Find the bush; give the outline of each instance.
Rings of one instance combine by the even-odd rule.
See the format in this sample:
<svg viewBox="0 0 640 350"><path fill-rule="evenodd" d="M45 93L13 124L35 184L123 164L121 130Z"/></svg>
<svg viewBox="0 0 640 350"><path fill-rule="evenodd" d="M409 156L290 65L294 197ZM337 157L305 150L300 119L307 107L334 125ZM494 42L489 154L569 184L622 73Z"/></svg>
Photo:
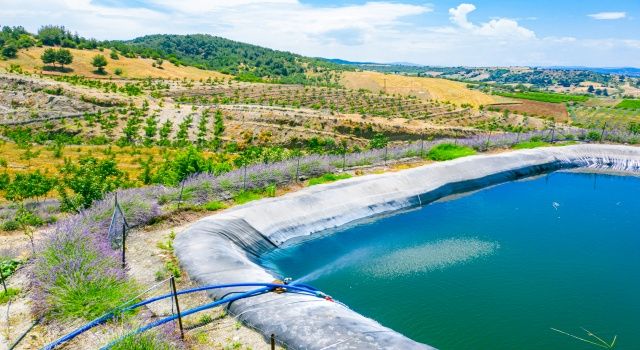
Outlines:
<svg viewBox="0 0 640 350"><path fill-rule="evenodd" d="M215 211L226 208L226 206L223 202L215 200L213 201L211 201L203 205L203 208L210 211Z"/></svg>
<svg viewBox="0 0 640 350"><path fill-rule="evenodd" d="M600 141L601 137L601 133L597 131L593 130L591 131L589 131L586 136L586 139L590 141Z"/></svg>
<svg viewBox="0 0 640 350"><path fill-rule="evenodd" d="M0 305L4 304L11 300L11 299L19 294L20 290L18 289L12 288L8 288L6 292L2 289L0 289Z"/></svg>
<svg viewBox="0 0 640 350"><path fill-rule="evenodd" d="M81 319L91 320L118 306L136 293L137 287L127 280L124 272L118 262L118 252L112 250L107 241L89 229L91 225L86 218L78 216L59 224L36 255L33 267L34 289L34 311L36 315L65 319Z"/></svg>
<svg viewBox="0 0 640 350"><path fill-rule="evenodd" d="M20 227L18 222L14 220L7 220L9 221L5 221L2 225L2 230L7 231L15 231L19 229Z"/></svg>
<svg viewBox="0 0 640 350"><path fill-rule="evenodd" d="M123 70L121 68L117 68L114 70L114 74L120 76L123 74Z"/></svg>
<svg viewBox="0 0 640 350"><path fill-rule="evenodd" d="M427 157L432 160L439 161L445 161L476 154L475 150L469 147L448 143L444 143L438 145L434 147L428 152Z"/></svg>

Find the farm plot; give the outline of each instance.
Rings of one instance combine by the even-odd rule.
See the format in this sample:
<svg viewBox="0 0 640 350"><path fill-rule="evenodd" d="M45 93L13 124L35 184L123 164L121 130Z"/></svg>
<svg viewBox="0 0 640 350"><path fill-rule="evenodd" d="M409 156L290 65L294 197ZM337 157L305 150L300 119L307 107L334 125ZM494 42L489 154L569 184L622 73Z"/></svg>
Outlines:
<svg viewBox="0 0 640 350"><path fill-rule="evenodd" d="M220 84L201 88L172 92L171 95L177 102L199 104L250 104L298 108L303 107L320 110L350 114L359 114L364 116L395 117L414 119L432 119L444 115L463 115L470 112L468 108L461 108L450 104L433 101L429 102L413 97L396 95L378 94L363 90L354 90L333 88L313 87L298 85L248 84Z"/></svg>
<svg viewBox="0 0 640 350"><path fill-rule="evenodd" d="M571 107L569 112L574 125L589 128L598 127L602 127L606 121L608 127L620 129L627 129L631 123L635 122L636 123L640 122L640 110L621 109L610 107L597 107L575 106L576 107Z"/></svg>
<svg viewBox="0 0 640 350"><path fill-rule="evenodd" d="M562 103L553 103L530 100L525 100L519 99L512 103L496 104L488 106L488 109L492 110L493 109L502 111L507 110L507 111L523 115L543 117L552 117L557 122L566 122L569 120L566 106Z"/></svg>

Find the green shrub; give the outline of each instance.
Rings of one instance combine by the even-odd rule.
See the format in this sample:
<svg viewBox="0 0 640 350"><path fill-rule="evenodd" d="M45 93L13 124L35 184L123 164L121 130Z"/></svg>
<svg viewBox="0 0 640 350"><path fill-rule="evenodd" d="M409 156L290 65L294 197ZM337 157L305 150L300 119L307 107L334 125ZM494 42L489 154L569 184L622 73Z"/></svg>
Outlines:
<svg viewBox="0 0 640 350"><path fill-rule="evenodd" d="M339 180L351 178L352 177L350 174L344 173L338 174L328 173L318 177L309 179L308 186L312 186L321 184L334 182Z"/></svg>
<svg viewBox="0 0 640 350"><path fill-rule="evenodd" d="M14 220L7 220L9 221L5 221L2 225L2 230L7 231L15 231L19 229L20 227L18 222Z"/></svg>
<svg viewBox="0 0 640 350"><path fill-rule="evenodd" d="M591 131L589 131L586 136L586 139L590 141L600 141L601 137L601 133L597 131L593 130Z"/></svg>
<svg viewBox="0 0 640 350"><path fill-rule="evenodd" d="M439 161L445 161L476 154L475 150L469 147L448 143L444 143L438 145L434 147L428 152L427 157L432 160Z"/></svg>
<svg viewBox="0 0 640 350"><path fill-rule="evenodd" d="M20 293L19 289L12 288L8 288L6 292L2 289L0 289L0 305L7 303L9 301Z"/></svg>

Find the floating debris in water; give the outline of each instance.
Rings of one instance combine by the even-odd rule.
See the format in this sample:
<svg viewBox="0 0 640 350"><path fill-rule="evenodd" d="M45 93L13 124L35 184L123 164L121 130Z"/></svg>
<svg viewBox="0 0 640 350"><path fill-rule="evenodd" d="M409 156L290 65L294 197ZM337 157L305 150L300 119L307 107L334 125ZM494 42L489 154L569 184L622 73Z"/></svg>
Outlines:
<svg viewBox="0 0 640 350"><path fill-rule="evenodd" d="M374 262L364 271L376 277L390 277L418 273L422 273L445 268L477 258L492 254L501 246L496 242L483 241L476 238L452 238L425 244L420 246L412 247L396 251Z"/></svg>
<svg viewBox="0 0 640 350"><path fill-rule="evenodd" d="M557 202L553 202L552 205L555 210L559 210L558 209L560 206L561 205Z"/></svg>

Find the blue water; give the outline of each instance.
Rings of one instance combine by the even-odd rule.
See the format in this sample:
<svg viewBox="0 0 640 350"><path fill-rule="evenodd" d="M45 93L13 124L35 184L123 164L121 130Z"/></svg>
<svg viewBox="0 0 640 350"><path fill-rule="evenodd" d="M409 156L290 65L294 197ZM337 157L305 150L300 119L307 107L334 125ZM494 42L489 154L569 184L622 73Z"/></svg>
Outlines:
<svg viewBox="0 0 640 350"><path fill-rule="evenodd" d="M616 349L640 349L640 178L560 172L530 180L502 184L450 201L433 203L418 209L350 227L338 232L282 249L264 257L264 262L284 276L300 278L340 300L355 310L418 341L444 349L602 349L550 329L554 328L591 340L581 326L609 342L617 334Z"/></svg>

